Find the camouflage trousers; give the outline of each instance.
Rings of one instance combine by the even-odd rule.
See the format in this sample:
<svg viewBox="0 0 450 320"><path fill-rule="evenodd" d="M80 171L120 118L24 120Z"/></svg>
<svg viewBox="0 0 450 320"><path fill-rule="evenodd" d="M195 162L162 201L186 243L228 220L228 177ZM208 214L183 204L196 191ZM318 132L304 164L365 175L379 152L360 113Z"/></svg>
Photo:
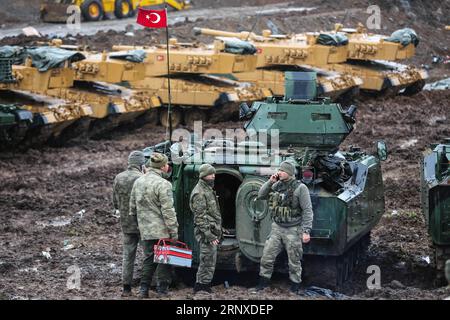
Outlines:
<svg viewBox="0 0 450 320"><path fill-rule="evenodd" d="M265 243L263 254L260 263L260 276L270 279L272 275L276 258L280 252L284 249L286 250L288 257L289 277L292 282L299 283L301 282L301 272L302 274L301 259L303 254L302 243L302 230L301 226L287 227L282 227L275 223L272 223L271 231L268 238Z"/></svg>
<svg viewBox="0 0 450 320"><path fill-rule="evenodd" d="M166 264L153 263L154 257L154 245L158 243L158 239L153 240L143 240L142 242L144 254L144 258L143 263L141 281L141 286L145 285L150 288L152 280L154 274L156 278L156 283L159 284L163 282L170 283L172 278L171 273L171 266Z"/></svg>
<svg viewBox="0 0 450 320"><path fill-rule="evenodd" d="M210 243L203 241L199 241L199 249L200 253L199 258L199 265L198 270L196 276L196 282L202 284L210 284L212 280L215 271L217 256L217 245L213 245Z"/></svg>
<svg viewBox="0 0 450 320"><path fill-rule="evenodd" d="M123 285L132 285L134 266L136 255L138 244L140 240L138 233L123 233L123 250L122 273L122 281Z"/></svg>

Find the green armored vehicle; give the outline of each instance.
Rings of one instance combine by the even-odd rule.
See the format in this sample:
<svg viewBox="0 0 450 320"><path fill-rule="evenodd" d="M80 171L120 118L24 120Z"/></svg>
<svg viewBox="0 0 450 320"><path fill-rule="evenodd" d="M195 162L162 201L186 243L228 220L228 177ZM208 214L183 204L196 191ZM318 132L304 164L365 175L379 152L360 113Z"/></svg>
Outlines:
<svg viewBox="0 0 450 320"><path fill-rule="evenodd" d="M450 258L450 160L450 138L446 138L441 144L432 144L430 150L426 151L421 166L421 185L422 209L432 242L434 253L434 260L438 274L438 278L443 279L446 261Z"/></svg>
<svg viewBox="0 0 450 320"><path fill-rule="evenodd" d="M180 227L178 236L194 250L194 266L199 255L193 233L193 216L189 207L190 194L199 177L198 171L201 164L210 162L216 169L215 188L218 196L222 214L223 227L231 231L219 247L218 268L236 270L258 270L258 265L271 224L267 201L256 199L260 187L275 172L282 161L291 160L296 164L297 178L302 180L309 188L312 200L314 217L310 243L304 245L304 280L312 284L335 288L348 279L367 243L371 229L377 224L385 209L383 186L380 160L385 160L387 152L383 142L378 142L378 155L370 155L353 146L347 152L339 151L339 146L352 131L355 121L356 107L352 106L347 110L329 100L316 97L317 84L315 73L286 72L285 98L272 97L263 102L256 102L250 107L245 104L241 105L241 117L247 121L244 127L246 135L239 142L239 137L220 139L217 131L214 138L199 140L197 134L183 136L182 141L171 145L167 142L145 149L148 156L154 151L165 152L171 159L173 166L171 177L177 214ZM287 271L286 255L281 254L276 261L277 271ZM210 137L206 131L204 136Z"/></svg>

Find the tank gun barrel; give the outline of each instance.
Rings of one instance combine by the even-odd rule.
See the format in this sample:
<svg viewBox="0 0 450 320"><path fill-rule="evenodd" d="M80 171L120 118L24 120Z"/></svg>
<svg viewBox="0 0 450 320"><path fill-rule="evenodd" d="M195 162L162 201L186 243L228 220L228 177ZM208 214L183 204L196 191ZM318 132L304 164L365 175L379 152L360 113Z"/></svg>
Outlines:
<svg viewBox="0 0 450 320"><path fill-rule="evenodd" d="M202 28L195 27L193 30L195 36L196 35L206 35L218 37L222 37L237 38L243 40L247 40L262 41L264 37L256 35L252 32L245 31L239 32L231 32L214 29Z"/></svg>

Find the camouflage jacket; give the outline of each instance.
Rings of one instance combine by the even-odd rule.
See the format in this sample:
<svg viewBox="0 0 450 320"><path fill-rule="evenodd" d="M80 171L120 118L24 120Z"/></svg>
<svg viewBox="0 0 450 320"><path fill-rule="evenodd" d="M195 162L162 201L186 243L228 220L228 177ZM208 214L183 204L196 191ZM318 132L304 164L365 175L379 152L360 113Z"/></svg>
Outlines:
<svg viewBox="0 0 450 320"><path fill-rule="evenodd" d="M136 216L129 216L129 207L130 197L133 185L136 180L144 174L137 168L130 166L127 170L122 172L115 177L113 185L113 202L114 208L120 212L120 220L123 233L131 233L135 234L139 232Z"/></svg>
<svg viewBox="0 0 450 320"><path fill-rule="evenodd" d="M222 219L218 200L215 191L202 179L200 179L194 189L192 190L190 198L190 208L194 215L194 231L197 241L203 241L210 242L217 239L219 240L222 236Z"/></svg>
<svg viewBox="0 0 450 320"><path fill-rule="evenodd" d="M264 200L269 199L270 194L274 192L282 193L286 193L289 186L292 185L298 185L293 193L293 197L292 202L290 205L293 209L299 209L301 216L301 225L303 232L310 233L311 229L312 229L313 215L312 205L308 187L302 183L296 184L292 183L294 178L292 178L286 181L278 181L274 183L269 180L263 185L259 191L258 195L258 199Z"/></svg>
<svg viewBox="0 0 450 320"><path fill-rule="evenodd" d="M162 171L157 169L151 168L148 173L136 180L131 193L130 204L130 215L137 215L138 225L142 240L151 240L163 238L178 238L178 225L176 213L174 207L174 203L171 183L162 177Z"/></svg>

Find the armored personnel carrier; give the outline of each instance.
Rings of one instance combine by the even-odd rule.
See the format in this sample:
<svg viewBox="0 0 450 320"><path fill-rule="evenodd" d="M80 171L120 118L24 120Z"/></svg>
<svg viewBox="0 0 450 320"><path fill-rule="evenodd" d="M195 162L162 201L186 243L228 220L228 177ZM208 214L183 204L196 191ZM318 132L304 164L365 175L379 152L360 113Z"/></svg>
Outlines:
<svg viewBox="0 0 450 320"><path fill-rule="evenodd" d="M258 192L263 183L275 172L282 161L290 160L297 166L297 175L309 188L313 204L314 218L310 243L304 246L304 262L305 280L313 284L335 288L348 279L368 243L370 231L377 224L385 209L381 162L387 158L386 145L380 140L377 145L378 152L373 155L353 146L346 151L340 150L339 146L352 131L355 123L356 106L352 106L345 110L338 104L331 102L329 98L317 98L316 73L286 72L286 83L284 98L272 97L249 106L245 103L241 107L241 117L246 120L244 137L235 136L222 139L216 135L211 139L205 131L203 139L196 134L179 137L180 142L172 144L168 141L144 150L148 157L154 151L164 152L170 157L173 167L171 177L177 214L180 227L178 236L194 250L194 266L198 261L198 248L194 238L192 213L189 207L189 196L199 177L198 171L201 164L210 162L216 169L216 187L222 214L223 227L231 231L219 247L218 268L241 271L257 269L271 225L267 201L257 200ZM277 265L279 271L287 271L286 257L280 256Z"/></svg>
<svg viewBox="0 0 450 320"><path fill-rule="evenodd" d="M262 89L249 83L244 83L227 79L223 75L234 73L239 73L254 70L256 66L255 48L247 42L241 41L230 41L226 39L215 41L212 46L194 43L180 43L174 37L169 41L170 51L168 58L166 45L160 45L149 47L114 46L112 50L144 50L147 56L144 62L146 68L144 80L129 81L130 88L144 95L157 95L165 106L169 104L168 93L167 61L169 57L169 63L171 90L171 101L174 106L172 116L172 128L183 122L190 127L195 120L212 121L226 120L239 113L239 103L263 99L273 94L268 90ZM167 113L163 108L160 113L160 123L168 127Z"/></svg>
<svg viewBox="0 0 450 320"><path fill-rule="evenodd" d="M326 65L344 63L347 59L347 45L343 43L336 44L320 43L320 34L309 33L292 36L284 35L273 35L270 30L263 30L262 35L258 35L252 32L245 31L238 33L202 28L194 28L194 34L215 36L221 39L225 37L250 41L257 49L257 69L250 71L233 75L240 81L248 81L269 89L276 95L284 96L284 71L313 71L318 74L319 92L322 96L327 96L335 100L339 98L350 98L358 92L359 85L363 83L361 78L341 72L331 71L325 68Z"/></svg>
<svg viewBox="0 0 450 320"><path fill-rule="evenodd" d="M430 149L425 152L421 165L421 191L422 209L428 229L429 236L431 237L434 255L434 261L438 274L439 280L444 280L444 273L446 260L450 259L450 160L450 137L438 144L431 144Z"/></svg>
<svg viewBox="0 0 450 320"><path fill-rule="evenodd" d="M414 56L416 48L419 43L419 39L414 30L406 28L396 31L390 36L368 33L364 26L360 24L356 29L349 28L345 28L341 25L337 24L334 31L329 34L342 35L348 38L348 50L347 61L344 63L334 63L327 66L328 70L333 71L347 73L364 80L360 88L370 93L393 96L402 91L405 95L412 95L422 90L428 77L427 72L423 69L418 68L412 65L406 65L398 63L397 61L408 59Z"/></svg>

